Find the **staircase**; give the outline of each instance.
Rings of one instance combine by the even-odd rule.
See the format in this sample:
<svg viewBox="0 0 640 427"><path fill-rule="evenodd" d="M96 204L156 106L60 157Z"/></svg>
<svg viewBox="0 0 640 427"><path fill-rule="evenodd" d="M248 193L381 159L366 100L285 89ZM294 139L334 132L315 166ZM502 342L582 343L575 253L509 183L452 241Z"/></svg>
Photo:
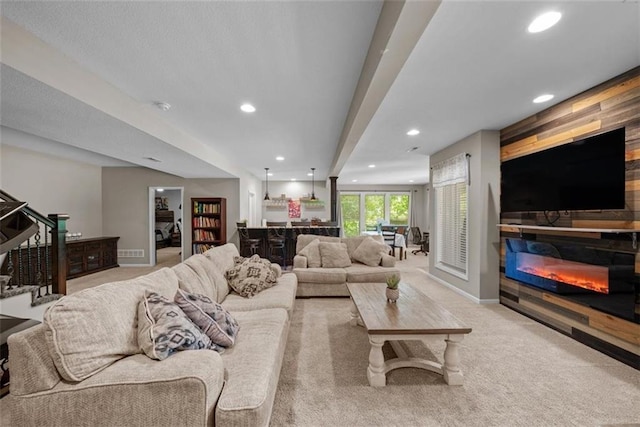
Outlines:
<svg viewBox="0 0 640 427"><path fill-rule="evenodd" d="M51 303L66 294L66 248L65 239L67 214L53 214L46 217L30 208L27 203L19 200L0 189L0 314L23 318L28 318L41 321L43 313Z"/></svg>

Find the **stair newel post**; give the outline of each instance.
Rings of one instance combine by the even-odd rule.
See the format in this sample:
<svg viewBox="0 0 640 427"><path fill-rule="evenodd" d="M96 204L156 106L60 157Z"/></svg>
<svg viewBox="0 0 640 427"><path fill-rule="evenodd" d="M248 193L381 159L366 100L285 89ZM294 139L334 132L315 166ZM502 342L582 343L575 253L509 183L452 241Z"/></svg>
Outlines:
<svg viewBox="0 0 640 427"><path fill-rule="evenodd" d="M48 218L55 222L55 226L51 229L52 241L52 251L51 255L52 263L52 293L66 295L66 278L67 274L66 261L66 222L70 216L66 214L49 214Z"/></svg>

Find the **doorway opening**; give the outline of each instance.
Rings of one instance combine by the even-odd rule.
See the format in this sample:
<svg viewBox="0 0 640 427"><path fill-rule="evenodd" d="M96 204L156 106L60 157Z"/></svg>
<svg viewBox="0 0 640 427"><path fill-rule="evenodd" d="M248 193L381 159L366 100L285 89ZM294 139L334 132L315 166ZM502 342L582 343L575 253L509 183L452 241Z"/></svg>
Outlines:
<svg viewBox="0 0 640 427"><path fill-rule="evenodd" d="M184 187L149 187L149 261L151 266L161 265L169 267L177 264L184 260L184 236L183 232L184 208Z"/></svg>

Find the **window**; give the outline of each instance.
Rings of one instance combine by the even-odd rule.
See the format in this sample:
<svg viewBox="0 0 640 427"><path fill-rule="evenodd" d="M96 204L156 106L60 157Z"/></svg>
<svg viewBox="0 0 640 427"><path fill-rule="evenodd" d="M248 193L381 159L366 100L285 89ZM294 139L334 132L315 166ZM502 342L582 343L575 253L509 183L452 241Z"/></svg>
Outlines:
<svg viewBox="0 0 640 427"><path fill-rule="evenodd" d="M432 180L435 193L436 261L436 267L467 280L467 239L468 199L467 170L468 166L466 154L464 153L453 158L449 159L434 166Z"/></svg>
<svg viewBox="0 0 640 427"><path fill-rule="evenodd" d="M410 217L409 218L411 198L410 200L410 193L377 193L355 192L342 192L340 197L342 220L342 225L345 236L355 236L359 235L365 231L373 231L377 230L378 223L381 222L393 225L409 225Z"/></svg>

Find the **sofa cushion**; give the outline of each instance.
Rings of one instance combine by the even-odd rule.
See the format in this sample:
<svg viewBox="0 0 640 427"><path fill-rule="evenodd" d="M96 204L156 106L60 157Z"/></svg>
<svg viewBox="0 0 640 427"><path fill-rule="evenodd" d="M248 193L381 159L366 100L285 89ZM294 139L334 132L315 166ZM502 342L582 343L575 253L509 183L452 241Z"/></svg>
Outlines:
<svg viewBox="0 0 640 427"><path fill-rule="evenodd" d="M262 290L273 286L276 282L276 278L274 273L268 260L263 260L256 254L231 268L226 273L226 277L230 286L240 295L246 297L251 297Z"/></svg>
<svg viewBox="0 0 640 427"><path fill-rule="evenodd" d="M154 292L147 292L139 303L138 316L138 341L141 349L148 357L158 360L163 360L180 350L219 349L187 316L176 303Z"/></svg>
<svg viewBox="0 0 640 427"><path fill-rule="evenodd" d="M347 282L353 283L357 282L360 283L373 282L375 283L386 282L386 278L396 274L400 278L400 272L396 268L380 267L373 267L355 263L345 269L347 278Z"/></svg>
<svg viewBox="0 0 640 427"><path fill-rule="evenodd" d="M151 290L172 299L178 287L178 278L172 269L164 268L155 272L130 280L105 284L68 295L55 302L45 313L43 321L49 352L60 375L68 381L82 381L125 356L140 353L137 334L137 323L138 305L146 290Z"/></svg>
<svg viewBox="0 0 640 427"><path fill-rule="evenodd" d="M192 322L202 330L210 339L214 343L223 347L229 347L233 345L239 328L238 324L231 314L220 305L207 296L189 293L179 289L176 294L174 300Z"/></svg>
<svg viewBox="0 0 640 427"><path fill-rule="evenodd" d="M319 245L323 268L342 268L351 265L351 260L348 254L346 244L342 243L337 243L321 242Z"/></svg>
<svg viewBox="0 0 640 427"><path fill-rule="evenodd" d="M380 265L383 255L388 252L388 246L383 243L375 241L371 238L365 238L352 254L352 259L366 265L374 267Z"/></svg>
<svg viewBox="0 0 640 427"><path fill-rule="evenodd" d="M282 309L270 309L239 312L233 313L240 325L242 332L238 337L234 346L228 349L221 355L224 366L228 374L224 387L216 405L215 424L219 426L265 426L269 424L287 339L289 321L286 311Z"/></svg>
<svg viewBox="0 0 640 427"><path fill-rule="evenodd" d="M320 240L316 238L302 249L298 254L307 258L307 267L312 268L322 267L322 261L319 248Z"/></svg>
<svg viewBox="0 0 640 427"><path fill-rule="evenodd" d="M297 236L296 241L296 255L306 246L314 240L317 239L321 242L339 242L342 240L338 237L326 236L318 235L306 234L302 234Z"/></svg>
<svg viewBox="0 0 640 427"><path fill-rule="evenodd" d="M221 274L225 274L225 272L234 266L234 257L240 255L237 248L233 243L228 243L224 245L215 247L213 247L202 254L212 261L215 267ZM216 285L218 288L217 292L218 296L216 301L221 303L230 291L230 289L227 282L220 282L216 281Z"/></svg>
<svg viewBox="0 0 640 427"><path fill-rule="evenodd" d="M210 298L215 299L217 298L217 289L213 287L208 280L206 275L204 276L197 272L185 263L180 263L172 267L179 280L179 287L187 292L196 294L205 295Z"/></svg>
<svg viewBox="0 0 640 427"><path fill-rule="evenodd" d="M342 238L341 242L347 244L347 250L352 261L357 261L353 257L354 252L355 252L362 242L368 239L371 239L377 242L384 243L384 240L381 235L365 235L361 236L355 236Z"/></svg>
<svg viewBox="0 0 640 427"><path fill-rule="evenodd" d="M345 283L347 279L347 274L344 268L322 268L310 268L294 269L293 272L297 277L299 283L317 283L338 284Z"/></svg>
<svg viewBox="0 0 640 427"><path fill-rule="evenodd" d="M234 293L229 294L222 304L223 307L231 312L255 310L270 308L284 308L290 313L292 312L295 300L297 289L297 279L295 274L289 273L285 273L277 280L277 284L270 288L264 290L251 298L245 298Z"/></svg>
<svg viewBox="0 0 640 427"><path fill-rule="evenodd" d="M224 271L220 271L210 259L202 254L196 254L186 259L183 263L191 268L206 281L213 291L215 301L222 302L229 292L229 287L226 279L224 276ZM210 295L207 293L203 293L203 295Z"/></svg>

